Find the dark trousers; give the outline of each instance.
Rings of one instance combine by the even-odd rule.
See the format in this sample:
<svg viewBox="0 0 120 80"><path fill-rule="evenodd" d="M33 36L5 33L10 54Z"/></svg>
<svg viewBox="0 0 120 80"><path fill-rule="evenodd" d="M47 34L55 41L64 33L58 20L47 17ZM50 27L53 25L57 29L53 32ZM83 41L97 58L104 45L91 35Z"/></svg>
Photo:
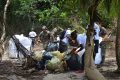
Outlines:
<svg viewBox="0 0 120 80"><path fill-rule="evenodd" d="M32 47L34 47L35 43L35 37L30 37L32 41Z"/></svg>
<svg viewBox="0 0 120 80"><path fill-rule="evenodd" d="M102 59L101 64L104 63L105 59L106 49L107 45L106 47L106 42L102 41L100 44L101 52Z"/></svg>
<svg viewBox="0 0 120 80"><path fill-rule="evenodd" d="M98 53L99 44L99 40L94 40L94 45L95 43L94 48L93 59L95 59L96 53Z"/></svg>

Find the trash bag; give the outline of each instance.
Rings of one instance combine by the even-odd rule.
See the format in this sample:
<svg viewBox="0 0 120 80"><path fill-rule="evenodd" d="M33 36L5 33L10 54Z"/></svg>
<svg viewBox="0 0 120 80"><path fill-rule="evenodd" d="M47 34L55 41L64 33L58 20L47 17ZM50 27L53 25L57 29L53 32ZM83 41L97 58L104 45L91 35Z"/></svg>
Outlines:
<svg viewBox="0 0 120 80"><path fill-rule="evenodd" d="M50 53L52 54L52 55L56 57L61 61L64 59L64 53L60 53L59 51L54 51Z"/></svg>
<svg viewBox="0 0 120 80"><path fill-rule="evenodd" d="M32 58L37 61L40 61L42 59L43 55L44 54L40 51L35 51L33 54Z"/></svg>
<svg viewBox="0 0 120 80"><path fill-rule="evenodd" d="M58 52L59 50L61 54L62 53L66 51L67 51L68 47L67 48L67 44L66 44L62 41L59 42L59 47Z"/></svg>
<svg viewBox="0 0 120 80"><path fill-rule="evenodd" d="M101 48L99 48L98 51L98 53L96 53L95 60L95 64L97 64L97 65L101 63L102 59L101 52Z"/></svg>
<svg viewBox="0 0 120 80"><path fill-rule="evenodd" d="M17 48L14 40L13 37L14 36L15 39L15 36L17 40L18 39L21 45L22 44L24 47L25 48L29 51L30 51L31 44L32 42L29 38L22 35L14 35L13 34L12 38L10 38L9 43L9 51L8 49L9 57L12 58L18 58L19 55L20 58L24 58L23 54L19 51L18 50ZM29 55L28 53L27 55Z"/></svg>
<svg viewBox="0 0 120 80"><path fill-rule="evenodd" d="M47 52L46 50L43 54L43 59L48 60L52 60L50 59L54 56L50 53L52 52Z"/></svg>
<svg viewBox="0 0 120 80"><path fill-rule="evenodd" d="M49 43L46 49L46 51L50 52L51 51L57 51L58 49L58 43L56 42L53 42Z"/></svg>
<svg viewBox="0 0 120 80"><path fill-rule="evenodd" d="M47 65L47 61L51 60L53 56L52 56L51 52L49 52L45 51L44 53L43 51L42 59L40 61L39 60L35 66L36 69L39 70L44 70L45 68L46 63Z"/></svg>
<svg viewBox="0 0 120 80"><path fill-rule="evenodd" d="M80 59L79 55L77 54L71 54L68 56L70 56L68 60L66 60L67 65L70 70L79 70L81 68Z"/></svg>
<svg viewBox="0 0 120 80"><path fill-rule="evenodd" d="M9 58L18 58L18 52L16 47L15 44L11 38L9 41L9 49L8 47L9 51L8 49L9 54Z"/></svg>
<svg viewBox="0 0 120 80"><path fill-rule="evenodd" d="M46 60L42 59L42 60L36 63L35 68L38 70L44 70L45 68L45 66Z"/></svg>
<svg viewBox="0 0 120 80"><path fill-rule="evenodd" d="M47 62L46 67L48 70L53 71L62 71L63 69L62 65L62 61L60 61L57 57L53 57L52 59Z"/></svg>

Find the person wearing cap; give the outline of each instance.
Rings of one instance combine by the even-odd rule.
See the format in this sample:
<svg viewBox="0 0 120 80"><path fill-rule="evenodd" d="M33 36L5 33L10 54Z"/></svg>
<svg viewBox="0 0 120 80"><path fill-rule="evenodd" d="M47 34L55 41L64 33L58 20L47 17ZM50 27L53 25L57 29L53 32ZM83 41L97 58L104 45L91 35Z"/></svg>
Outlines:
<svg viewBox="0 0 120 80"><path fill-rule="evenodd" d="M95 22L94 23L94 51L93 58L94 60L97 52L98 54L99 45L100 33L100 23L101 22L97 21Z"/></svg>
<svg viewBox="0 0 120 80"><path fill-rule="evenodd" d="M32 28L30 32L29 31L29 36L32 41L32 47L34 47L35 41L35 39L37 35L33 28Z"/></svg>
<svg viewBox="0 0 120 80"><path fill-rule="evenodd" d="M69 37L71 33L71 30L69 29L62 31L59 37L60 41L59 42L59 47L58 51L60 51L62 53L66 51L67 51L67 47L66 42L67 44L66 40L67 42L67 37Z"/></svg>
<svg viewBox="0 0 120 80"><path fill-rule="evenodd" d="M46 49L47 46L51 39L50 31L49 31L45 25L44 27L43 25L42 30L39 35L39 38L42 44L43 44L43 48Z"/></svg>

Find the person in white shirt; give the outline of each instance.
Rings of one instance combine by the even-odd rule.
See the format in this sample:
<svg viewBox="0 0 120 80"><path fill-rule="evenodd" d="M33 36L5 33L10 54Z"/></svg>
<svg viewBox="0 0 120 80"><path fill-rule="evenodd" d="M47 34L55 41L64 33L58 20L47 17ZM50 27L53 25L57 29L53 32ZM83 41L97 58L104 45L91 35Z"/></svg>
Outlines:
<svg viewBox="0 0 120 80"><path fill-rule="evenodd" d="M29 37L31 38L32 42L32 47L34 47L35 41L35 39L37 35L35 31L33 31L33 27L30 33L29 31Z"/></svg>
<svg viewBox="0 0 120 80"><path fill-rule="evenodd" d="M70 28L67 29L61 32L60 36L59 37L60 41L59 42L59 47L58 51L60 51L62 53L66 51L68 47L67 48L66 40L64 41L66 42L62 41L63 39L67 39L67 37L69 37L71 33L71 32Z"/></svg>
<svg viewBox="0 0 120 80"><path fill-rule="evenodd" d="M99 35L100 31L100 23L99 22L95 22L94 25L94 52L93 56L94 60L97 52L98 53L99 44L100 34Z"/></svg>
<svg viewBox="0 0 120 80"><path fill-rule="evenodd" d="M87 37L85 33L83 34L77 34L77 32L75 31L73 31L70 36L71 37L65 37L62 41L66 44L72 46L73 49L70 51L73 53L78 54L81 59L81 65L82 63L81 67L81 70L84 70L84 54L85 50L86 40ZM82 51L82 52L81 53L81 51Z"/></svg>
<svg viewBox="0 0 120 80"><path fill-rule="evenodd" d="M77 34L76 32L72 32L70 37L65 37L62 41L68 45L75 47L77 47L77 45L82 45L83 48L85 48L86 43L86 39L87 37L85 33L81 34ZM77 43L75 43L75 41L76 39ZM70 40L71 38L71 42Z"/></svg>

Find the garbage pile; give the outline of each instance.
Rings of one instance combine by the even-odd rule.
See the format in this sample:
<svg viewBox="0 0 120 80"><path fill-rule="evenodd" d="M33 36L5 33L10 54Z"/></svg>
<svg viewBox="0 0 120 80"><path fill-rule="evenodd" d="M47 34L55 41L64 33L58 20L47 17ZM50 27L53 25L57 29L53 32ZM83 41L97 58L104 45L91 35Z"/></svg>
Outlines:
<svg viewBox="0 0 120 80"><path fill-rule="evenodd" d="M31 66L38 70L43 70L45 69L56 72L62 72L67 69L73 70L77 70L80 69L80 60L78 54L71 54L67 53L66 55L66 52L62 53L61 54L58 50L57 52L57 42L51 45L49 43L48 49L46 50L41 51L37 51L31 52L31 42L32 42L29 38L25 37L22 35L15 35L13 39L12 37L9 42L9 57L11 58L19 58L20 56L18 57L18 53L20 55L22 55L22 59L28 59L23 63L27 65L27 67L30 67ZM55 46L55 50L53 49ZM15 41L14 39L15 37ZM23 42L25 43L22 43ZM32 64L33 63L35 64Z"/></svg>

